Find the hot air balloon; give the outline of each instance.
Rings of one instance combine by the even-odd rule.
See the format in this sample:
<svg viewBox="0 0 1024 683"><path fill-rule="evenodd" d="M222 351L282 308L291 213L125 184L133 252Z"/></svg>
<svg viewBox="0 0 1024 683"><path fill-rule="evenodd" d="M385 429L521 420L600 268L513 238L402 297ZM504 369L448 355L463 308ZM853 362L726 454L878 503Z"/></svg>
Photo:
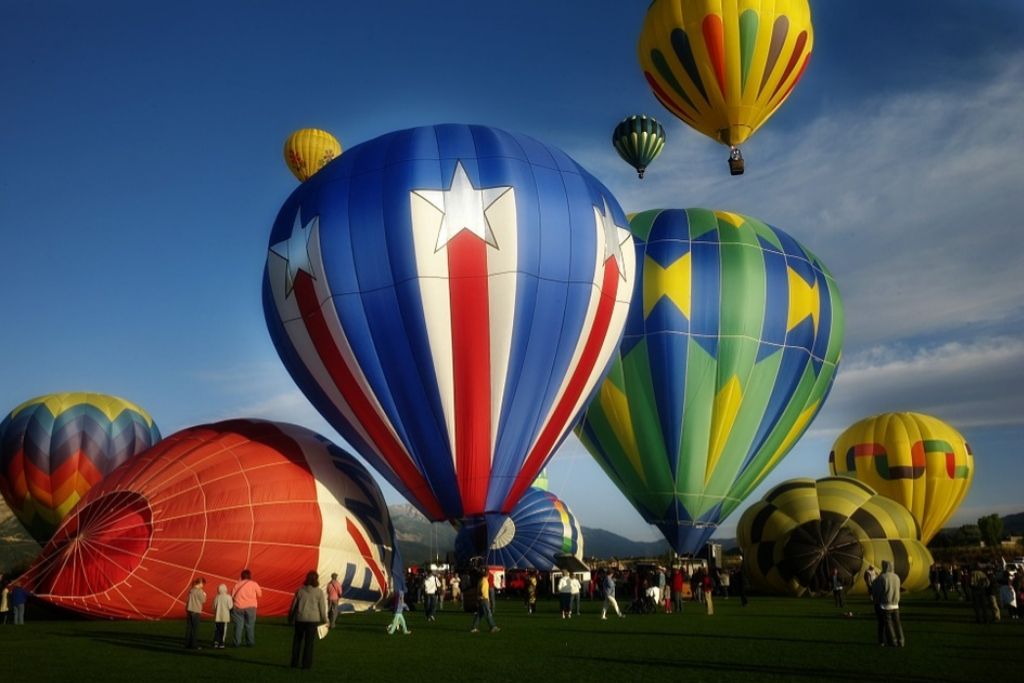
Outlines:
<svg viewBox="0 0 1024 683"><path fill-rule="evenodd" d="M488 565L525 569L530 568L546 571L555 569L555 555L571 554L582 560L583 554L583 539L580 525L564 502L551 493L536 487L530 487L507 517L476 521L465 525L460 529L455 542L455 555L465 562L472 557L480 543L473 536L489 536L493 538L486 556ZM488 532L488 522L499 527Z"/></svg>
<svg viewBox="0 0 1024 683"><path fill-rule="evenodd" d="M262 587L261 614L286 615L295 590L313 567L323 576L337 571L343 579L343 610L367 610L388 593L394 568L400 573L389 514L381 493L367 471L351 456L313 432L293 425L247 420L235 420L181 430L122 466L89 492L62 525L25 576L24 583L37 595L60 606L97 616L144 619L184 616L184 598L194 577L203 576L214 586L221 582L232 585L242 568L249 568Z"/></svg>
<svg viewBox="0 0 1024 683"><path fill-rule="evenodd" d="M922 540L927 544L950 518L967 494L974 477L974 458L970 447L958 431L938 418L918 413L906 412L881 414L861 420L844 431L836 441L829 456L829 467L832 474L856 478L909 509L922 527Z"/></svg>
<svg viewBox="0 0 1024 683"><path fill-rule="evenodd" d="M619 340L633 290L634 252L626 218L608 190L564 153L532 139L483 126L439 125L390 133L352 148L294 191L283 206L272 231L264 278L264 309L270 334L284 364L308 399L356 450L430 520L441 521L509 513L567 434L602 377Z"/></svg>
<svg viewBox="0 0 1024 683"><path fill-rule="evenodd" d="M643 179L646 168L661 152L665 143L665 135L664 128L655 118L642 115L633 115L625 118L618 124L613 132L612 139L613 144L620 157L637 170L639 178Z"/></svg>
<svg viewBox="0 0 1024 683"><path fill-rule="evenodd" d="M654 0L649 7L638 43L638 57L647 82L662 105L683 122L714 140L730 147L730 168L733 175L742 174L744 165L738 147L763 124L788 97L808 65L814 41L810 9L807 0L748 0L724 2L720 0Z"/></svg>
<svg viewBox="0 0 1024 683"><path fill-rule="evenodd" d="M160 433L151 416L137 405L118 397L95 393L55 393L34 398L16 407L0 424L0 493L30 534L41 543L45 543L74 506L89 490L119 465L160 440Z"/></svg>
<svg viewBox="0 0 1024 683"><path fill-rule="evenodd" d="M283 153L287 166L300 182L304 182L318 172L329 162L341 154L342 150L339 141L331 134L323 130L312 128L296 130L285 141Z"/></svg>
<svg viewBox="0 0 1024 683"><path fill-rule="evenodd" d="M722 211L690 209L641 212L631 219L640 269L621 347L608 376L577 431L585 446L648 523L657 524L677 553L696 553L716 527L769 473L805 431L822 406L835 377L843 336L842 306L834 280L819 259L784 232L753 218Z"/></svg>
<svg viewBox="0 0 1024 683"><path fill-rule="evenodd" d="M840 477L819 479L793 479L776 486L743 513L737 528L738 541L745 558L745 570L756 587L771 592L796 595L829 591L834 568L852 593L865 593L867 588L860 577L870 564L879 569L883 560L891 562L904 590L919 590L928 586L932 557L921 540L919 525L905 508L858 481Z"/></svg>

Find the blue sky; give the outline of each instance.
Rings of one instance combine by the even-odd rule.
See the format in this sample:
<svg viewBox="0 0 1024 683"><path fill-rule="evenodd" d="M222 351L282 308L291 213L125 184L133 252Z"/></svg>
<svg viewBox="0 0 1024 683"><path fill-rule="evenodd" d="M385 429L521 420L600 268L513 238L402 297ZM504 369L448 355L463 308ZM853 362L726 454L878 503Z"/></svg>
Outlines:
<svg viewBox="0 0 1024 683"><path fill-rule="evenodd" d="M335 436L292 384L267 336L260 299L260 282L272 220L296 183L281 160L281 142L296 127L331 129L347 148L392 129L441 122L483 123L521 132L562 148L606 183L627 211L701 205L752 214L791 233L819 255L837 277L846 305L848 326L844 360L833 394L811 429L753 497L787 477L825 475L830 444L846 425L870 413L901 409L930 412L958 426L975 448L979 474L955 521L1024 509L1018 451L1024 436L1024 192L1024 5L1000 0L884 2L873 0L812 1L816 33L813 62L791 98L744 148L749 170L741 179L727 176L723 150L672 118L650 95L637 64L634 45L648 3L615 1L486 3L192 2L4 2L0 4L0 246L4 323L0 337L0 412L43 392L86 389L122 395L148 408L165 432L233 415L289 420ZM619 495L573 437L550 464L552 487L585 523L644 539L656 535ZM665 124L669 144L641 184L608 143L614 123L631 112L655 115ZM722 529L729 536L739 512Z"/></svg>

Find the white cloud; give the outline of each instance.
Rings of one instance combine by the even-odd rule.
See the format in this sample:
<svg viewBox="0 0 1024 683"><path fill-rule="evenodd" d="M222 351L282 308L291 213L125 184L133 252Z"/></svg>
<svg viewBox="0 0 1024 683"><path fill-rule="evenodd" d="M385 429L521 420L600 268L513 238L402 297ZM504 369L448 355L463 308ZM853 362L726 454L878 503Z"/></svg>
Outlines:
<svg viewBox="0 0 1024 683"><path fill-rule="evenodd" d="M726 175L724 150L673 120L669 126L669 144L641 184L629 179L619 160L602 147L574 150L583 164L607 180L627 211L664 207L708 206L750 213L791 233L821 257L836 277L846 306L848 348L922 335L953 332L978 324L1020 319L1024 303L1024 239L1020 217L1024 214L1024 137L1019 120L1024 108L1024 55L1008 59L999 77L968 87L919 91L864 103L858 108L830 111L798 130L777 132L770 123L745 146L748 170L742 179Z"/></svg>
<svg viewBox="0 0 1024 683"><path fill-rule="evenodd" d="M962 429L1024 425L1024 340L1007 336L969 342L951 342L937 346L909 350L900 346L875 346L846 359L842 365L832 393L808 436L827 435L831 438L851 423L864 417L882 412L907 410L932 414Z"/></svg>

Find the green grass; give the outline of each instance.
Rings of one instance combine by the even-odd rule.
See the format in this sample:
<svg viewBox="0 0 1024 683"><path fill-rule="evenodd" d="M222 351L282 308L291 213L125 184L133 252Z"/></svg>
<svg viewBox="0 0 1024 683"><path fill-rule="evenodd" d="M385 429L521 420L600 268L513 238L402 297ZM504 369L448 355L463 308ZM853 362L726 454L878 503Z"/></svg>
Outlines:
<svg viewBox="0 0 1024 683"><path fill-rule="evenodd" d="M408 615L412 636L384 634L390 615L383 613L344 616L328 638L317 643L313 672L297 672L287 668L292 630L279 619L261 619L257 625L257 648L182 651L183 622L33 621L31 608L24 627L0 626L3 680L28 681L110 680L135 682L209 680L310 680L467 681L724 681L728 680L879 681L1019 681L1019 659L1024 643L1024 623L1015 620L987 626L975 625L969 603L932 601L928 596L905 598L902 613L908 647L901 649L880 648L876 643L874 615L865 600L852 600L853 618L845 618L828 599L754 598L746 609L736 600L715 599L716 615L707 617L699 604L688 603L684 615L630 615L625 619L598 620L600 603L584 601L582 617L562 621L554 602L540 602L537 615L528 616L520 602L499 600L496 617L501 632L469 634L471 615L448 609L429 625L418 612ZM201 625L204 644L212 637L213 625L207 620Z"/></svg>

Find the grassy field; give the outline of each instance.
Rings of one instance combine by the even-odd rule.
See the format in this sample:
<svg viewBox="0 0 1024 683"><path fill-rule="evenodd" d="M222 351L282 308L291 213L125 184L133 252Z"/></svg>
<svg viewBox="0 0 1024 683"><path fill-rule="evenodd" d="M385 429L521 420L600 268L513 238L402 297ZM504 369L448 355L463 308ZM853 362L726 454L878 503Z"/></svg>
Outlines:
<svg viewBox="0 0 1024 683"><path fill-rule="evenodd" d="M970 605L962 602L935 602L923 595L905 599L902 612L907 641L905 649L880 648L876 643L874 615L865 600L852 600L853 618L843 617L829 599L754 598L745 609L735 600L716 599L716 614L708 618L700 605L688 603L684 615L630 615L623 619L598 619L600 603L584 601L582 617L562 621L554 602L541 602L536 615L528 616L519 601L499 601L496 616L501 632L469 634L471 615L448 609L429 625L417 611L408 615L412 636L387 636L383 631L391 616L384 613L353 615L339 619L339 627L317 645L313 672L297 672L288 668L292 630L278 618L258 622L256 648L182 651L183 622L173 621L145 623L108 621L34 620L31 608L24 627L0 626L0 667L5 681L98 680L122 681L257 680L314 680L425 681L429 680L532 681L620 680L625 681L831 680L842 681L1020 681L1024 623L1015 620L987 626L974 625ZM204 644L212 637L213 625L207 619L202 626Z"/></svg>

